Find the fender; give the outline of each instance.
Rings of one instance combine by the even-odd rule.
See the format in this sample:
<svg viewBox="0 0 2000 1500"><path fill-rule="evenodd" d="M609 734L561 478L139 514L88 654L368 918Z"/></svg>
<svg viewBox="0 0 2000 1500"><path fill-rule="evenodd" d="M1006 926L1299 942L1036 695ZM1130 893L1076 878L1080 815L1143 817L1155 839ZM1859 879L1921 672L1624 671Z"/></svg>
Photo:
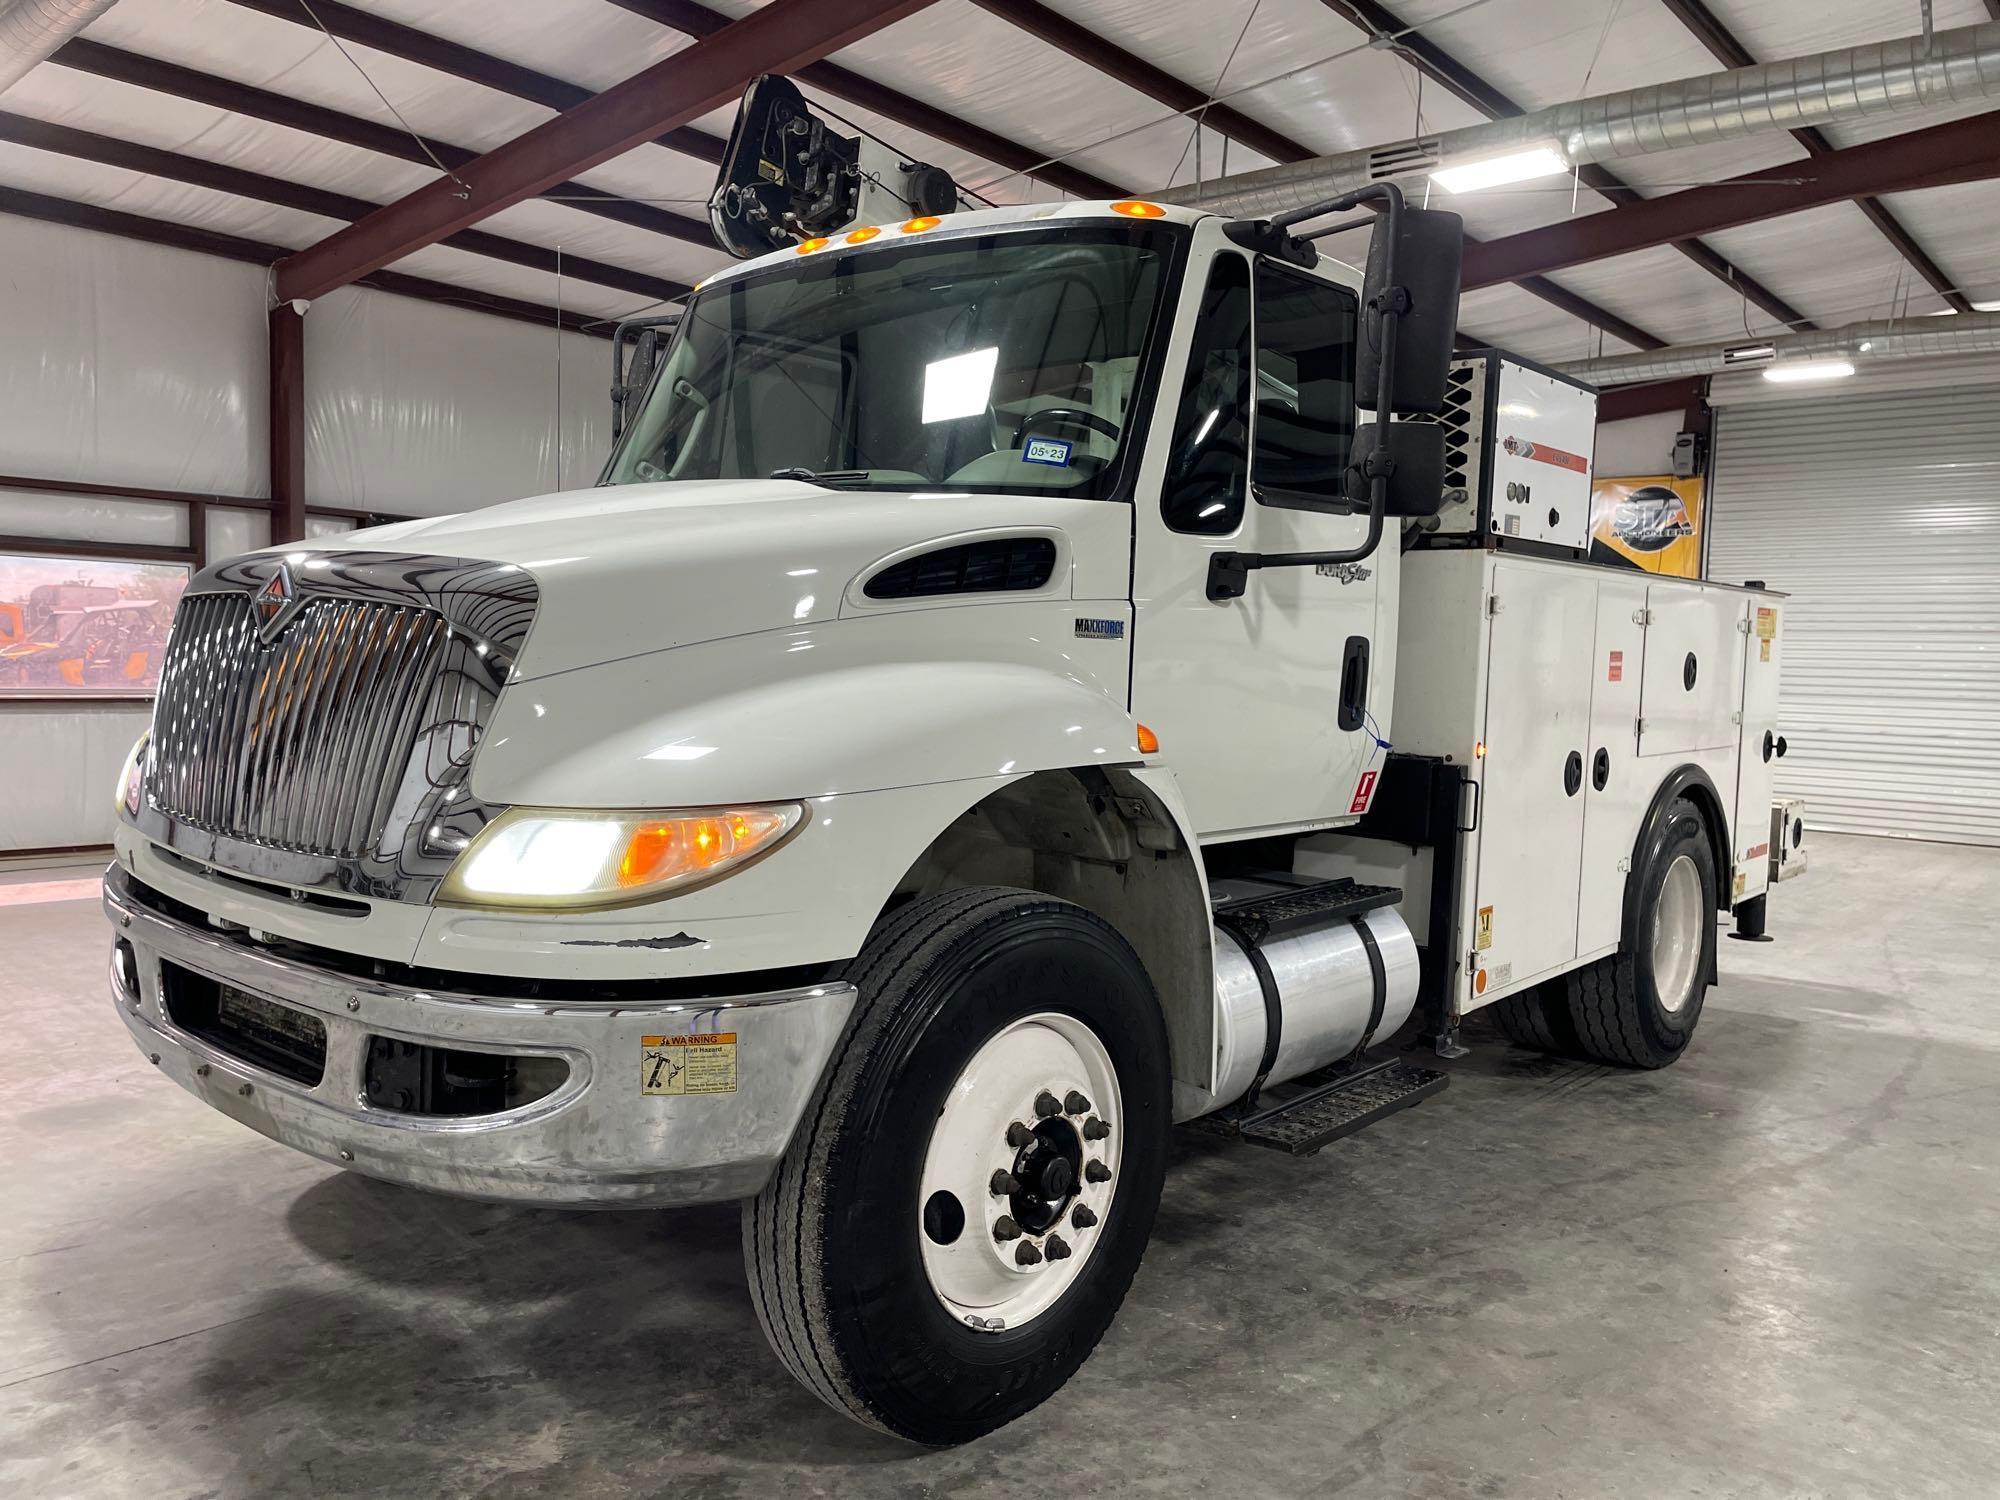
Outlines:
<svg viewBox="0 0 2000 1500"><path fill-rule="evenodd" d="M1636 930L1637 886L1644 852L1666 819L1667 810L1677 798L1685 797L1701 807L1717 875L1718 910L1730 909L1731 844L1721 798L1710 776L1700 767L1685 763L1670 773L1658 787L1639 826L1626 878L1621 929L1624 952L1639 952ZM1715 982L1716 947L1711 932L1708 947L1708 982Z"/></svg>

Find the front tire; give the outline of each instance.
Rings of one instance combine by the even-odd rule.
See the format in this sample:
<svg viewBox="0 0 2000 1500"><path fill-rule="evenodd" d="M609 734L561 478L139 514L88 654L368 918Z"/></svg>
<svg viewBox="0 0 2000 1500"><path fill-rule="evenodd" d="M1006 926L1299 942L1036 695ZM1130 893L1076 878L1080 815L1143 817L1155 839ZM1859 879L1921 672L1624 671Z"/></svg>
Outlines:
<svg viewBox="0 0 2000 1500"><path fill-rule="evenodd" d="M1034 893L988 886L918 900L881 922L849 974L861 996L845 1037L777 1170L743 1214L745 1256L758 1316L774 1349L806 1388L854 1419L923 1444L961 1443L1011 1421L1049 1397L1079 1368L1110 1324L1142 1259L1160 1195L1171 1114L1167 1039L1158 1002L1143 966L1118 932L1079 906Z"/></svg>
<svg viewBox="0 0 2000 1500"><path fill-rule="evenodd" d="M1663 1068L1677 1059L1692 1039L1715 968L1718 891L1715 859L1702 811L1687 798L1676 798L1655 825L1641 853L1619 952L1568 974L1568 1009L1581 1049L1596 1061L1649 1069Z"/></svg>

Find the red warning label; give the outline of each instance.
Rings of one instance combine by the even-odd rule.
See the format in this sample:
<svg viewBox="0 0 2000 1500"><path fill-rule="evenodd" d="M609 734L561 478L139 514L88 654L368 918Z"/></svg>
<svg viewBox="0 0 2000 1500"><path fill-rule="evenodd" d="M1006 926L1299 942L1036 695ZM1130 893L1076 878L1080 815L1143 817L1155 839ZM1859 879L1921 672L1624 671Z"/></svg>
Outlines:
<svg viewBox="0 0 2000 1500"><path fill-rule="evenodd" d="M1610 650L1608 660L1607 680L1611 682L1622 682L1623 668L1623 650Z"/></svg>
<svg viewBox="0 0 2000 1500"><path fill-rule="evenodd" d="M1350 813L1360 814L1366 812L1376 783L1378 773L1374 770L1369 770L1362 773L1350 806Z"/></svg>
<svg viewBox="0 0 2000 1500"><path fill-rule="evenodd" d="M1518 457L1555 466L1579 473L1588 473L1589 462L1586 457L1550 446L1509 436L1503 442L1505 451Z"/></svg>

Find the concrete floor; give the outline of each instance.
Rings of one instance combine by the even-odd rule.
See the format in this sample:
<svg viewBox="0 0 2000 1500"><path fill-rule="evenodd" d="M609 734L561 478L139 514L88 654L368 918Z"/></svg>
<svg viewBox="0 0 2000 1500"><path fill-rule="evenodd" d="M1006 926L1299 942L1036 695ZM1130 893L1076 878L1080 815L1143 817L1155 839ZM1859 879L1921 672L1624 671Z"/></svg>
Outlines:
<svg viewBox="0 0 2000 1500"><path fill-rule="evenodd" d="M849 1426L793 1385L764 1346L743 1288L733 1208L622 1216L529 1212L435 1199L333 1172L210 1113L146 1068L103 996L104 924L87 899L0 905L0 1494L15 1496L405 1495L1366 1496L1993 1495L2000 1486L2000 1022L1989 1009L2000 852L1819 837L1810 874L1773 898L1773 945L1722 944L1723 978L1688 1057L1656 1076L1546 1060L1482 1033L1442 1098L1305 1162L1190 1136L1180 1142L1154 1246L1114 1333L1067 1391L1017 1427L955 1452L921 1452Z"/></svg>

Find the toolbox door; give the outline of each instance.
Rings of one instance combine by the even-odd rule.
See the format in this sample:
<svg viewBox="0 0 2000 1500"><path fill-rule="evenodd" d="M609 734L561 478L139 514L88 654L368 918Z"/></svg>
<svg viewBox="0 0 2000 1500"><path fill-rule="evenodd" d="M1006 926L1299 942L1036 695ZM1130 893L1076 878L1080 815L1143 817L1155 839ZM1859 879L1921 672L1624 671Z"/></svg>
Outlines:
<svg viewBox="0 0 2000 1500"><path fill-rule="evenodd" d="M1764 894L1769 882L1771 814L1775 762L1778 756L1779 670L1781 600L1767 596L1743 601L1743 688L1741 738L1734 812L1731 822L1734 871L1730 897L1732 904Z"/></svg>
<svg viewBox="0 0 2000 1500"><path fill-rule="evenodd" d="M1737 713L1741 691L1740 593L1684 583L1655 582L1647 588L1644 666L1640 707L1640 753L1646 755L1678 754L1735 745L1738 737Z"/></svg>

